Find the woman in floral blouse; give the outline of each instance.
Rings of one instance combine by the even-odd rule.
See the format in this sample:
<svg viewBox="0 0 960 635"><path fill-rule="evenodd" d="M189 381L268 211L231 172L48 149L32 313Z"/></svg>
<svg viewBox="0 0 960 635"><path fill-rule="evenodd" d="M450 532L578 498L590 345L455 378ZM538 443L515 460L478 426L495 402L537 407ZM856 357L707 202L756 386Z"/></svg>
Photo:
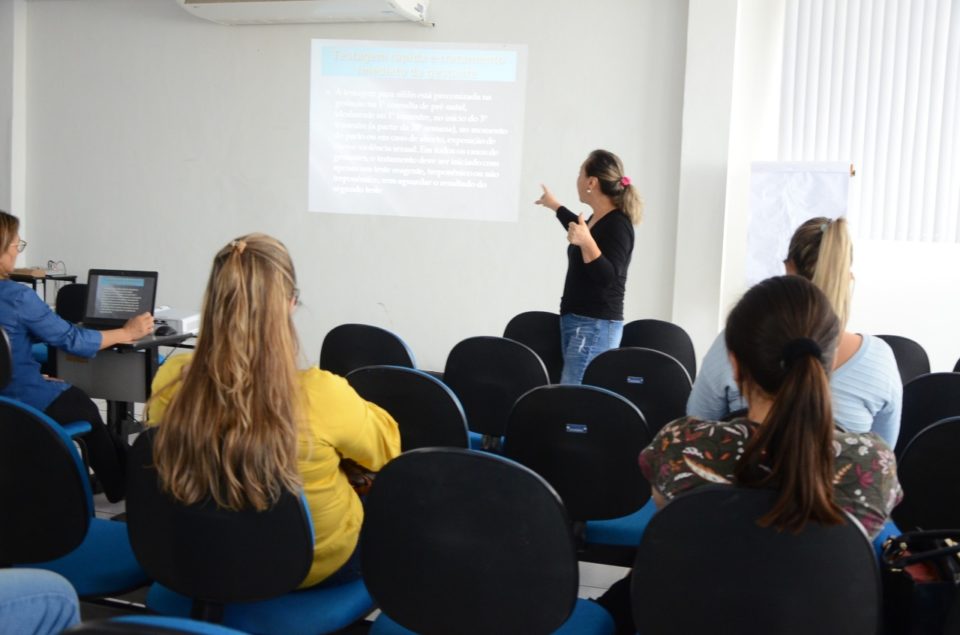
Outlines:
<svg viewBox="0 0 960 635"><path fill-rule="evenodd" d="M799 275L769 278L748 291L728 316L725 337L736 381L748 404L747 416L728 422L712 422L689 417L667 424L640 455L640 465L659 508L678 495L709 483L774 488L778 493L775 505L758 523L789 531L798 531L809 521L827 525L844 523L844 510L857 519L873 539L902 497L893 452L876 433L849 433L835 427L828 379L840 332L838 320L822 291ZM620 582L600 601L614 616L623 632L633 632L628 601L624 613L617 597L626 597Z"/></svg>

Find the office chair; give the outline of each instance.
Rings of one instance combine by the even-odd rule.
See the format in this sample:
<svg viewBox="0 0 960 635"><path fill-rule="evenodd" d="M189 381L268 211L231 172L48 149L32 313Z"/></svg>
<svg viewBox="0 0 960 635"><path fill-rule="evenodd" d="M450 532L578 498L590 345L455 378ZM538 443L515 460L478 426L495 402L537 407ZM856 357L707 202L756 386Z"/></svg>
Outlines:
<svg viewBox="0 0 960 635"><path fill-rule="evenodd" d="M89 599L124 593L147 584L147 576L137 563L130 546L125 523L96 518L88 474L72 439L63 428L40 411L17 401L0 397L0 505L5 518L0 524L0 566L18 566L55 571L71 582L80 598Z"/></svg>
<svg viewBox="0 0 960 635"><path fill-rule="evenodd" d="M629 322L624 327L623 334L620 347L642 347L660 351L672 356L680 362L687 371L692 383L696 377L696 357L693 343L688 333L680 326L670 322L656 319L641 319Z"/></svg>
<svg viewBox="0 0 960 635"><path fill-rule="evenodd" d="M75 283L62 286L57 293L55 303L55 308L57 315L70 322L77 323L81 322L84 318L86 306L87 285L83 283Z"/></svg>
<svg viewBox="0 0 960 635"><path fill-rule="evenodd" d="M468 431L466 417L463 409L455 394L442 382L423 371L395 366L368 366L351 372L345 377L361 397L376 404L391 414L398 423L402 451L425 447L441 446L466 448L468 444Z"/></svg>
<svg viewBox="0 0 960 635"><path fill-rule="evenodd" d="M184 506L161 490L152 455L155 428L140 434L129 456L127 515L130 540L137 559L155 582L147 596L147 608L165 615L198 619L261 635L316 635L333 632L356 622L374 608L361 580L337 586L293 590L305 579L313 560L314 535L308 509L302 497L285 491L275 505L266 511L231 511L218 508L213 501Z"/></svg>
<svg viewBox="0 0 960 635"><path fill-rule="evenodd" d="M319 363L321 369L343 376L358 368L374 365L391 365L412 368L416 367L412 352L399 336L387 330L375 326L363 324L342 324L329 331L322 342Z"/></svg>
<svg viewBox="0 0 960 635"><path fill-rule="evenodd" d="M470 447L495 450L499 449L510 412L516 400L528 390L549 383L549 377L542 361L532 349L521 343L501 337L480 336L468 338L458 343L450 352L446 361L443 380L458 397L466 413L470 434Z"/></svg>
<svg viewBox="0 0 960 635"><path fill-rule="evenodd" d="M671 356L663 352L645 348L619 348L603 352L591 361L584 373L583 384L597 386L611 390L629 399L643 414L651 435L655 435L665 424L686 414L686 405L692 386L689 375L683 365Z"/></svg>
<svg viewBox="0 0 960 635"><path fill-rule="evenodd" d="M960 359L958 359L958 360L954 367L953 372L958 373L960 373Z"/></svg>
<svg viewBox="0 0 960 635"><path fill-rule="evenodd" d="M652 440L640 411L627 399L608 390L590 386L552 385L533 389L518 399L509 417L503 451L504 456L525 465L545 479L559 494L571 518L578 543L579 559L623 566L631 565L644 528L655 508L647 505L651 492L638 464L639 453Z"/></svg>
<svg viewBox="0 0 960 635"><path fill-rule="evenodd" d="M809 522L799 533L760 527L756 521L770 509L776 499L775 491L724 486L704 486L676 498L653 517L640 544L630 581L634 619L640 633L688 635L719 630L746 635L776 633L784 635L879 633L881 617L880 587L877 560L861 525L848 516L844 525L824 526Z"/></svg>
<svg viewBox="0 0 960 635"><path fill-rule="evenodd" d="M475 635L534 635L554 633L585 635L614 632L612 619L599 605L577 598L579 573L568 519L560 498L541 477L521 465L492 454L453 448L424 448L404 453L382 469L365 503L366 515L360 539L363 576L382 613L371 628L370 634Z"/></svg>
<svg viewBox="0 0 960 635"><path fill-rule="evenodd" d="M904 493L903 501L893 510L893 519L902 530L927 529L948 529L960 527L960 467L956 459L957 448L960 448L960 415L938 421L919 432L907 445L897 463L897 475Z"/></svg>
<svg viewBox="0 0 960 635"><path fill-rule="evenodd" d="M63 631L63 635L222 635L246 635L239 631L215 624L182 618L148 615L128 615L109 619L90 622L85 622Z"/></svg>
<svg viewBox="0 0 960 635"><path fill-rule="evenodd" d="M903 385L916 377L930 373L930 363L927 353L920 344L909 338L893 335L877 335L880 339L884 340L892 349Z"/></svg>
<svg viewBox="0 0 960 635"><path fill-rule="evenodd" d="M950 372L923 374L903 386L903 400L900 431L895 450L898 459L902 456L909 442L925 428L942 419L960 415L960 373Z"/></svg>
<svg viewBox="0 0 960 635"><path fill-rule="evenodd" d="M517 341L531 348L540 357L547 369L551 383L559 383L563 366L563 357L561 346L560 316L555 313L540 311L528 311L516 315L509 321L503 333L503 337Z"/></svg>

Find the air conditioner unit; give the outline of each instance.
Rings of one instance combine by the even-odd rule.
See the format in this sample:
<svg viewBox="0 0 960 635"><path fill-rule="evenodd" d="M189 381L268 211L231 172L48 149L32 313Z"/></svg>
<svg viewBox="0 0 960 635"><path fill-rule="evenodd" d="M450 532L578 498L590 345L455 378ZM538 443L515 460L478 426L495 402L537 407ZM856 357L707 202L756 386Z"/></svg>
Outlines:
<svg viewBox="0 0 960 635"><path fill-rule="evenodd" d="M429 0L176 0L182 7L198 17L225 25L260 24L403 21L408 21L433 26L425 19Z"/></svg>

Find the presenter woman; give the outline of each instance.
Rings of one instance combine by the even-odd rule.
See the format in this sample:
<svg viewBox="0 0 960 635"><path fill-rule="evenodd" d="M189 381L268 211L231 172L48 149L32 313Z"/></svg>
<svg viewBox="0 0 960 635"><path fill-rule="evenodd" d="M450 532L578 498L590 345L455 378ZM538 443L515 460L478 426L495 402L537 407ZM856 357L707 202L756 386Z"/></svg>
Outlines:
<svg viewBox="0 0 960 635"><path fill-rule="evenodd" d="M798 275L811 281L825 293L839 319L842 330L830 380L834 416L838 424L850 432L875 432L891 447L895 447L899 433L902 398L902 384L892 349L882 340L872 335L855 333L845 330L852 297L852 244L845 219L830 220L824 217L816 217L803 222L792 236L784 263L787 274ZM707 419L719 419L747 406L735 382L722 332L708 351L688 401L687 414Z"/></svg>
<svg viewBox="0 0 960 635"><path fill-rule="evenodd" d="M363 517L362 503L348 481L344 459L376 471L401 452L397 422L382 409L361 399L343 378L314 367L298 371L299 344L292 319L298 294L293 263L283 244L264 234L250 234L230 242L216 254L204 297L200 333L194 354L170 357L155 376L147 422L158 425L153 456L163 488L188 505L211 497L222 508L264 510L285 490L305 493L315 531L314 562L302 586L312 586L323 581L333 584L359 577L358 558L354 554Z"/></svg>
<svg viewBox="0 0 960 635"><path fill-rule="evenodd" d="M121 500L125 492L125 443L111 434L101 418L98 408L83 391L64 382L42 376L38 362L32 358L31 345L39 341L78 356L91 358L100 350L120 343L136 341L153 331L153 317L146 313L131 319L121 328L103 331L83 329L60 318L27 286L8 279L14 269L17 256L27 245L19 237L19 219L0 211L0 244L5 249L0 256L0 326L6 331L10 341L13 371L11 379L0 395L21 401L43 412L61 424L77 421L88 421L93 429L83 437L87 448L90 464L97 476L108 499L113 502Z"/></svg>
<svg viewBox="0 0 960 635"><path fill-rule="evenodd" d="M583 214L576 215L561 204L546 186L542 186L543 194L535 203L553 210L562 226L567 229L568 249L568 266L561 303L561 341L564 363L560 382L566 384L579 384L590 361L600 353L619 346L623 329L625 288L628 268L634 245L634 226L641 220L642 202L617 156L605 150L594 150L583 163L577 177L577 188L580 201L591 208L592 214L585 220Z"/></svg>

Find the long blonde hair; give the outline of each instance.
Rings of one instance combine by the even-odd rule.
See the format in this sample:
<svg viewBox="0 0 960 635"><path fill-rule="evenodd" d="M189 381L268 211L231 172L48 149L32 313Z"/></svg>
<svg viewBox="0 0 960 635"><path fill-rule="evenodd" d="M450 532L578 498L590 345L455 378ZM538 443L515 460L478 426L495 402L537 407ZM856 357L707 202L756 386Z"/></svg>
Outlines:
<svg viewBox="0 0 960 635"><path fill-rule="evenodd" d="M230 242L216 254L203 301L201 329L194 356L159 425L154 445L154 460L163 488L185 504L197 503L210 496L221 508L264 510L285 490L296 491L301 483L297 468L297 445L300 398L296 363L299 346L289 309L297 293L294 267L284 244L265 234L249 234Z"/></svg>
<svg viewBox="0 0 960 635"><path fill-rule="evenodd" d="M798 274L811 281L826 295L839 319L841 330L845 330L850 311L851 295L852 242L849 235L846 218L839 218L834 220L824 217L815 217L806 221L794 232L789 245L787 258L796 268Z"/></svg>
<svg viewBox="0 0 960 635"><path fill-rule="evenodd" d="M0 251L4 251L9 248L14 238L18 234L20 222L17 217L4 211L0 210ZM0 278L6 278L7 276L4 272L0 271Z"/></svg>

